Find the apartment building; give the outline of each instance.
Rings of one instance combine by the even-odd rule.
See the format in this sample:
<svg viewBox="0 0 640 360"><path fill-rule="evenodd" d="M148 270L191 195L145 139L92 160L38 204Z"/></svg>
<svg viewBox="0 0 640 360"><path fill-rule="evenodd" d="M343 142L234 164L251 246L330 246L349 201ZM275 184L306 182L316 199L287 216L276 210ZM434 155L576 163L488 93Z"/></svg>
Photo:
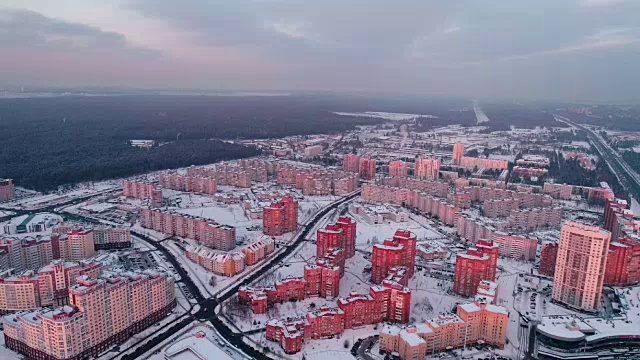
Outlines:
<svg viewBox="0 0 640 360"><path fill-rule="evenodd" d="M465 156L461 158L459 165L464 168L472 170L473 169L503 170L508 168L508 161L504 160L481 158L467 157Z"/></svg>
<svg viewBox="0 0 640 360"><path fill-rule="evenodd" d="M265 258L275 250L275 241L271 237L267 236L262 236L240 249L245 256L245 261L246 265L253 265Z"/></svg>
<svg viewBox="0 0 640 360"><path fill-rule="evenodd" d="M346 258L350 258L355 255L356 223L352 218L344 216L340 216L335 224L329 224L322 228L317 230L316 245L316 257L322 257L331 248L340 248L344 249Z"/></svg>
<svg viewBox="0 0 640 360"><path fill-rule="evenodd" d="M129 180L125 179L122 183L123 190L122 195L128 198L132 198L144 200L151 200L152 206L157 207L162 206L162 191L156 188L156 185L152 183L145 180Z"/></svg>
<svg viewBox="0 0 640 360"><path fill-rule="evenodd" d="M540 259L539 268L538 272L542 275L552 277L554 276L555 272L556 261L558 252L558 242L551 242L547 241L542 244Z"/></svg>
<svg viewBox="0 0 640 360"><path fill-rule="evenodd" d="M205 246L200 246L188 245L185 249L185 254L188 259L197 264L205 268L206 270L222 276L233 276L244 271L246 262L246 257L244 253L235 251L225 252L220 252L209 248Z"/></svg>
<svg viewBox="0 0 640 360"><path fill-rule="evenodd" d="M92 279L87 276L80 276L69 290L69 305L53 309L49 308L12 314L3 317L5 343L8 348L34 359L80 359L97 356L114 345L121 343L130 338L132 333L140 332L164 318L175 305L174 280L165 273L149 270L143 272L116 274L104 274L100 279Z"/></svg>
<svg viewBox="0 0 640 360"><path fill-rule="evenodd" d="M304 156L307 158L311 158L322 155L323 148L322 145L313 145L304 148Z"/></svg>
<svg viewBox="0 0 640 360"><path fill-rule="evenodd" d="M159 185L165 188L181 191L212 195L217 192L217 179L210 177L189 176L181 175L175 172L166 172L160 174L158 178L159 182Z"/></svg>
<svg viewBox="0 0 640 360"><path fill-rule="evenodd" d="M143 208L141 211L141 226L152 229L170 236L175 236L193 239L199 241L209 247L225 251L229 251L235 248L236 232L234 227L227 225L218 224L210 220L198 217L182 214L172 211L167 211L156 209Z"/></svg>
<svg viewBox="0 0 640 360"><path fill-rule="evenodd" d="M115 249L130 248L132 242L131 233L129 229L118 227L99 226L94 228L93 229L93 234L95 250L108 250Z"/></svg>
<svg viewBox="0 0 640 360"><path fill-rule="evenodd" d="M452 161L454 165L461 165L462 161L462 159L464 156L464 144L460 143L457 143L453 145L452 157Z"/></svg>
<svg viewBox="0 0 640 360"><path fill-rule="evenodd" d="M506 342L506 333L509 320L506 308L488 304L467 303L458 305L456 315L450 314L444 314L423 323L405 327L400 327L396 325L385 325L381 331L379 339L380 353L398 353L401 359L405 360L422 359L428 354L433 355L440 352L458 348L464 348L478 344L486 344L503 349Z"/></svg>
<svg viewBox="0 0 640 360"><path fill-rule="evenodd" d="M404 178L408 177L408 171L409 167L407 163L403 161L399 160L395 160L397 161L393 161L389 162L389 176L392 177L397 177Z"/></svg>
<svg viewBox="0 0 640 360"><path fill-rule="evenodd" d="M437 159L430 159L418 158L415 162L415 177L422 180L429 180L433 181L439 179L440 165L440 161Z"/></svg>
<svg viewBox="0 0 640 360"><path fill-rule="evenodd" d="M497 262L499 251L499 246L490 240L479 240L473 248L469 248L466 253L458 253L456 257L455 277L453 291L462 296L472 296L476 293L479 283L484 280L495 281L496 277Z"/></svg>
<svg viewBox="0 0 640 360"><path fill-rule="evenodd" d="M384 240L383 244L376 244L373 246L372 261L372 268L371 279L373 283L380 284L384 278L386 278L390 270L395 267L402 266L406 267L410 278L413 274L415 266L416 244L417 239L416 235L407 230L397 230L393 238Z"/></svg>
<svg viewBox="0 0 640 360"><path fill-rule="evenodd" d="M552 183L547 183L545 182L543 186L543 193L551 196L552 198L557 199L567 200L571 199L572 194L574 189L573 185L562 184Z"/></svg>
<svg viewBox="0 0 640 360"><path fill-rule="evenodd" d="M534 238L528 238L524 236L516 235L511 234L499 231L495 231L493 235L492 239L499 247L499 251L500 255L511 258L528 261L532 261L535 260L538 240Z"/></svg>
<svg viewBox="0 0 640 360"><path fill-rule="evenodd" d="M302 350L303 342L305 338L305 334L310 334L309 330L310 325L305 316L300 318L274 319L268 320L266 324L266 339L272 341L278 342L286 354L294 354Z"/></svg>
<svg viewBox="0 0 640 360"><path fill-rule="evenodd" d="M346 172L360 173L360 161L361 160L359 156L351 154L346 154L343 158L343 170Z"/></svg>
<svg viewBox="0 0 640 360"><path fill-rule="evenodd" d="M266 169L260 168L255 168L252 170L238 166L234 166L223 163L217 165L214 167L189 167L187 170L187 175L192 177L210 178L216 180L216 186L223 185L232 186L242 188L250 188L252 183L252 178L266 181Z"/></svg>
<svg viewBox="0 0 640 360"><path fill-rule="evenodd" d="M386 177L381 179L381 184L386 186L399 188L403 188L411 190L417 190L424 193L442 198L446 198L449 192L449 184L445 182L427 180L423 180L412 178L400 178Z"/></svg>
<svg viewBox="0 0 640 360"><path fill-rule="evenodd" d="M553 300L573 308L585 311L595 311L599 309L607 257L611 235L609 232L598 227L571 221L567 221L562 227L561 231L555 270L552 295Z"/></svg>
<svg viewBox="0 0 640 360"><path fill-rule="evenodd" d="M366 179L366 180L375 178L376 172L376 160L364 158L360 158L359 165L359 174L362 179Z"/></svg>
<svg viewBox="0 0 640 360"><path fill-rule="evenodd" d="M12 179L0 179L0 202L10 201L15 199L15 187Z"/></svg>
<svg viewBox="0 0 640 360"><path fill-rule="evenodd" d="M270 206L263 208L263 234L271 236L278 236L288 232L294 232L297 230L298 212L298 202L289 196L285 196L278 202L273 202Z"/></svg>

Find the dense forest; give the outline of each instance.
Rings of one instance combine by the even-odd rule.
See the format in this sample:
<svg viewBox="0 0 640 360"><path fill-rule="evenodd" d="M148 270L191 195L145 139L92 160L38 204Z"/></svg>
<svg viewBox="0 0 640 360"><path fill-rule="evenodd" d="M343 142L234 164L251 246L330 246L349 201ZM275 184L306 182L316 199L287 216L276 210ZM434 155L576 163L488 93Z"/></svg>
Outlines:
<svg viewBox="0 0 640 360"><path fill-rule="evenodd" d="M640 154L637 153L633 151L625 151L621 153L624 160L631 168L637 172L640 172Z"/></svg>
<svg viewBox="0 0 640 360"><path fill-rule="evenodd" d="M480 106L489 119L489 123L480 124L487 127L485 133L489 133L495 131L509 131L512 125L518 128L553 127L567 127L566 124L556 121L550 113L528 107L524 105L520 105L508 103L481 103ZM439 118L422 118L418 119L419 125L417 131L426 131L436 127L454 124L458 124L465 127L478 125L475 113L470 107L460 109L446 109L438 108L431 110L430 114Z"/></svg>
<svg viewBox="0 0 640 360"><path fill-rule="evenodd" d="M541 111L524 105L509 103L490 103L486 104L482 103L481 106L485 114L491 121L487 124L492 131L500 131L509 130L512 125L518 128L553 127L567 127L566 124L556 121L551 113Z"/></svg>
<svg viewBox="0 0 640 360"><path fill-rule="evenodd" d="M419 121L420 127L427 128L452 124L475 125L476 119L469 100L453 98L427 98L415 96L381 97L358 95L333 95L323 94L280 96L222 96L138 95L128 94L113 96L68 96L41 98L0 99L0 177L14 178L17 185L44 191L77 182L127 176L154 170L201 164L256 155L256 150L220 141L253 138L276 138L286 136L344 132L360 125L381 123L380 119L337 115L333 112L360 112L369 111L392 112L432 115L438 118L423 117ZM527 127L551 124L546 114L515 106L499 104L488 108L487 114L491 119L490 127L501 127L507 123ZM163 145L150 149L140 149L128 146L131 139L154 139Z"/></svg>
<svg viewBox="0 0 640 360"><path fill-rule="evenodd" d="M592 113L589 115L581 114L565 110L559 111L555 110L560 114L572 120L585 124L600 126L610 130L631 131L640 131L640 106L626 106L604 105L590 107Z"/></svg>
<svg viewBox="0 0 640 360"><path fill-rule="evenodd" d="M125 176L153 170L208 163L257 155L257 150L212 139L228 139L278 137L299 134L330 133L353 129L355 125L379 122L370 118L355 118L335 115L330 112L340 105L328 100L305 97L216 97L194 96L106 96L84 97L73 97L6 99L0 100L0 177L14 178L18 185L45 191L54 189L61 185L83 181ZM165 144L148 150L129 146L130 139L153 139Z"/></svg>

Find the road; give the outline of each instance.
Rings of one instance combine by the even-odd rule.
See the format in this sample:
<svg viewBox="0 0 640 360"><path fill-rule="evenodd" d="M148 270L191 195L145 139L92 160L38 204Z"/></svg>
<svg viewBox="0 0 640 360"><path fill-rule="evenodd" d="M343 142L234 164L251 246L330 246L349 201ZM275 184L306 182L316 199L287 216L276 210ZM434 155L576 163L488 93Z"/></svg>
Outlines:
<svg viewBox="0 0 640 360"><path fill-rule="evenodd" d="M611 148L601 136L592 130L569 119L563 116L554 114L556 120L563 122L586 132L590 143L592 144L601 157L605 160L613 174L617 177L621 185L638 201L640 201L640 177L623 159L615 150Z"/></svg>
<svg viewBox="0 0 640 360"><path fill-rule="evenodd" d="M173 254L162 243L136 231L130 231L133 235L143 240L164 255L181 277L181 281L185 284L196 300L200 308L193 316L174 321L126 349L121 350L116 357L120 356L120 359L136 359L191 323L194 318L202 322L209 320L218 333L230 343L247 355L253 358L263 360L271 359L258 350L254 349L243 341L243 335L234 333L218 316L215 311L216 306L235 295L241 286L250 284L287 257L305 240L309 233L316 225L322 219L334 209L360 195L360 190L334 202L320 211L303 226L302 230L298 233L293 242L287 245L285 250L268 260L267 264L241 281L231 285L231 289L225 288L223 294L219 292L210 297L205 297ZM99 223L96 219L79 215L64 213L65 217L92 223ZM137 346L136 350L131 353L125 353Z"/></svg>
<svg viewBox="0 0 640 360"><path fill-rule="evenodd" d="M369 350L375 345L375 342L379 339L376 337L371 336L373 337L364 338L357 349L357 354L361 359L368 360L376 360L369 354Z"/></svg>

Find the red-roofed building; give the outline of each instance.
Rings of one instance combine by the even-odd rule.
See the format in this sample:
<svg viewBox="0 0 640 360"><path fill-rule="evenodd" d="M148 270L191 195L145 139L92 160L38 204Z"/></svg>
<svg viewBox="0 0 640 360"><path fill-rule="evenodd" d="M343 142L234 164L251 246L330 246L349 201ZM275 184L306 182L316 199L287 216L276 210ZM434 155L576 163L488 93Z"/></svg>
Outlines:
<svg viewBox="0 0 640 360"><path fill-rule="evenodd" d="M608 286L628 286L640 283L640 243L637 239L633 239L629 237L624 237L615 242L610 243L607 256L604 280L604 284Z"/></svg>
<svg viewBox="0 0 640 360"><path fill-rule="evenodd" d="M373 246L372 263L372 282L379 284L383 279L387 277L389 271L393 268L399 266L403 266L407 268L408 275L409 279L413 274L415 266L416 244L417 239L416 235L407 230L397 230L392 239L387 239L381 244L377 244Z"/></svg>
<svg viewBox="0 0 640 360"><path fill-rule="evenodd" d="M305 329L305 338L318 339L335 335L340 334L344 331L345 321L345 313L339 308L333 308L323 307L318 310L307 314L306 318L310 328Z"/></svg>
<svg viewBox="0 0 640 360"><path fill-rule="evenodd" d="M307 333L309 333L309 324L307 320L303 318L299 319L289 319L285 320L277 319L270 319L266 324L266 336L267 340L279 342L283 350L288 354L293 354L301 351L303 342Z"/></svg>
<svg viewBox="0 0 640 360"><path fill-rule="evenodd" d="M294 232L297 230L298 212L298 202L289 196L284 196L280 202L272 203L270 206L263 208L263 233L272 236L278 236L290 232Z"/></svg>
<svg viewBox="0 0 640 360"><path fill-rule="evenodd" d="M359 165L359 173L361 178L364 179L372 179L375 177L376 173L376 161L372 159L362 158L360 158Z"/></svg>
<svg viewBox="0 0 640 360"><path fill-rule="evenodd" d="M555 268L558 251L558 244L554 242L546 242L548 243L543 243L540 258L539 271L538 269L539 274L546 276L553 277L555 273Z"/></svg>
<svg viewBox="0 0 640 360"><path fill-rule="evenodd" d="M338 307L345 313L345 329L350 329L354 327L378 323L383 321L384 317L380 310L380 306L371 295L365 295L351 292L347 298L340 298L338 301Z"/></svg>
<svg viewBox="0 0 640 360"><path fill-rule="evenodd" d="M377 310L382 316L385 321L403 323L407 323L409 319L411 300L411 291L407 288L403 287L399 284L389 284L391 287L386 286L387 284L382 285L384 286L373 286L370 288L369 295L374 298L375 302L379 305Z"/></svg>
<svg viewBox="0 0 640 360"><path fill-rule="evenodd" d="M482 280L495 281L498 255L498 246L491 241L481 240L476 245L476 247L468 249L466 253L458 253L456 259L456 267L453 291L464 296L474 296L479 284Z"/></svg>
<svg viewBox="0 0 640 360"><path fill-rule="evenodd" d="M335 224L343 230L344 239L343 237L342 247L345 251L345 258L352 258L355 254L355 248L356 236L357 232L355 220L349 217L345 216L340 216Z"/></svg>

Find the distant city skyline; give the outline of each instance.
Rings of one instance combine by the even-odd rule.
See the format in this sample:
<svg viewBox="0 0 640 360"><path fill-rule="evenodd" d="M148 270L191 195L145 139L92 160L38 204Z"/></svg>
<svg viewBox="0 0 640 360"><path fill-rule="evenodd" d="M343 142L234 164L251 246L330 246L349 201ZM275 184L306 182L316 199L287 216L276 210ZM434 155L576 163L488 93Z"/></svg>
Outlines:
<svg viewBox="0 0 640 360"><path fill-rule="evenodd" d="M373 0L356 0L345 2L302 3L289 0L218 1L192 0L177 2L160 2L144 0L62 0L51 2L32 0L5 0L0 7L0 74L4 83L29 86L108 86L141 88L247 90L279 91L314 90L345 92L395 93L473 97L523 98L619 102L640 101L636 88L640 82L640 74L635 68L640 59L640 2L631 0L592 0L542 1L527 3L499 0L487 2L410 0L399 3Z"/></svg>

